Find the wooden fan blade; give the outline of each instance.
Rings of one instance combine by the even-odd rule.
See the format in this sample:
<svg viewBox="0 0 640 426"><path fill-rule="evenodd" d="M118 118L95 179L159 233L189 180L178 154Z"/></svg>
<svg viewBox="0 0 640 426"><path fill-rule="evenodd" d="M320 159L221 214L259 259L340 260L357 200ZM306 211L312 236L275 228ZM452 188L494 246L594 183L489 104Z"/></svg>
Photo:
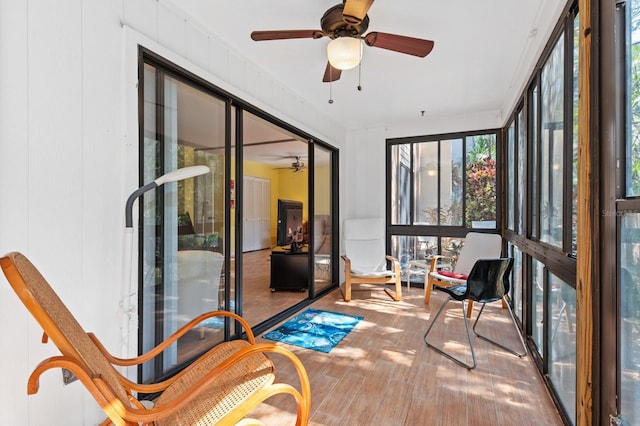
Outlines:
<svg viewBox="0 0 640 426"><path fill-rule="evenodd" d="M328 61L327 64L324 75L323 80L323 82L327 82L336 81L340 79L341 74L341 70L333 67L331 65Z"/></svg>
<svg viewBox="0 0 640 426"><path fill-rule="evenodd" d="M251 38L255 41L263 41L283 39L310 38L314 38L315 39L323 37L324 33L320 30L269 30L267 31L253 31L251 34Z"/></svg>
<svg viewBox="0 0 640 426"><path fill-rule="evenodd" d="M363 20L371 6L374 0L346 0L344 6L343 10L343 14L348 22L353 23L357 23ZM354 22L348 19L350 18L355 18Z"/></svg>
<svg viewBox="0 0 640 426"><path fill-rule="evenodd" d="M434 41L404 36L378 32L371 32L364 37L365 43L369 46L390 50L420 57L424 57L431 52L434 46Z"/></svg>

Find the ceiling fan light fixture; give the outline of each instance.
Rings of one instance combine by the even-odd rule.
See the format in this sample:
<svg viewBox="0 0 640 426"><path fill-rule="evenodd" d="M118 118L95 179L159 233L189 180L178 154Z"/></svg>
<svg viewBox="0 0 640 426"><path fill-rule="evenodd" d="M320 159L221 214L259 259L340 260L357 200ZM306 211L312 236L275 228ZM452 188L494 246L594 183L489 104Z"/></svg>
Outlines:
<svg viewBox="0 0 640 426"><path fill-rule="evenodd" d="M354 68L361 62L363 46L360 38L352 37L338 37L330 42L327 46L327 54L329 63L336 69L347 70Z"/></svg>

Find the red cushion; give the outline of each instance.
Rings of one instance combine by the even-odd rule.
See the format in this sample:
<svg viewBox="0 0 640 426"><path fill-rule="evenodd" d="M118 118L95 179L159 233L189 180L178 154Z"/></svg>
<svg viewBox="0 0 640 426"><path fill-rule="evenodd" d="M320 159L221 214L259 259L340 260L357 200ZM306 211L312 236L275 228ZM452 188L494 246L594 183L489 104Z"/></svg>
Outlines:
<svg viewBox="0 0 640 426"><path fill-rule="evenodd" d="M453 278L458 279L465 280L469 277L466 274L458 273L447 271L438 271L438 274L444 276Z"/></svg>

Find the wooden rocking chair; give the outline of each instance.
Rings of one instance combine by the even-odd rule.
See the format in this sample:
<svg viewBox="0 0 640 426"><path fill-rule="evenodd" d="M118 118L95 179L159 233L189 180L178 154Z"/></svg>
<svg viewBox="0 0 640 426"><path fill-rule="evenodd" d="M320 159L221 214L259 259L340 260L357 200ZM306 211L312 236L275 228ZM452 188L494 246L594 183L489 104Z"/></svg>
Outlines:
<svg viewBox="0 0 640 426"><path fill-rule="evenodd" d="M49 369L64 368L73 373L92 395L108 417L102 424L129 425L190 425L235 424L240 421L247 425L252 420L244 418L253 408L272 395L283 393L292 395L297 405L296 425L308 425L310 409L310 387L306 371L297 357L285 348L271 344L256 344L251 328L240 316L226 311L215 311L200 315L182 327L157 347L145 354L131 359L116 358L110 354L92 333L86 333L36 268L20 253L11 253L0 259L0 265L11 286L44 331L43 344L50 338L62 354L43 360L28 378L27 394L35 394L38 390L40 376ZM130 381L118 372L114 366L135 366L153 358L206 318L222 315L228 316L239 322L246 330L247 340L237 340L220 343L175 376L158 383L138 384ZM286 383L274 383L275 375L274 365L266 353L278 353L289 359L299 374L300 391ZM136 393L154 394L162 392L149 409L134 397Z"/></svg>

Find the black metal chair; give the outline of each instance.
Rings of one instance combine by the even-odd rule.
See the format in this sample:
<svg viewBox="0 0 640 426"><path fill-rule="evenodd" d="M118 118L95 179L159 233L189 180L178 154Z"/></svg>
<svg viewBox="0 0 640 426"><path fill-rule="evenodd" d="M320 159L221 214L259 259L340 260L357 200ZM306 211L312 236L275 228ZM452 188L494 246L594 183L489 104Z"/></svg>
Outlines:
<svg viewBox="0 0 640 426"><path fill-rule="evenodd" d="M487 303L501 300L509 291L510 286L509 279L510 272L513 266L513 258L501 258L497 259L483 259L476 261L469 275L465 284L448 287L435 286L439 290L449 295L437 312L424 336L424 340L428 347L433 349L462 366L470 370L476 367L476 361L474 348L465 309L465 301L469 300L483 304L473 325L473 331L476 336L520 357L525 356L527 352L525 343L518 327L512 310L509 303L505 303L517 332L523 349L522 353L518 352L480 334L476 330L477 323ZM460 301L462 306L462 312L473 362L471 365L466 363L430 343L427 338L438 318L450 300Z"/></svg>

